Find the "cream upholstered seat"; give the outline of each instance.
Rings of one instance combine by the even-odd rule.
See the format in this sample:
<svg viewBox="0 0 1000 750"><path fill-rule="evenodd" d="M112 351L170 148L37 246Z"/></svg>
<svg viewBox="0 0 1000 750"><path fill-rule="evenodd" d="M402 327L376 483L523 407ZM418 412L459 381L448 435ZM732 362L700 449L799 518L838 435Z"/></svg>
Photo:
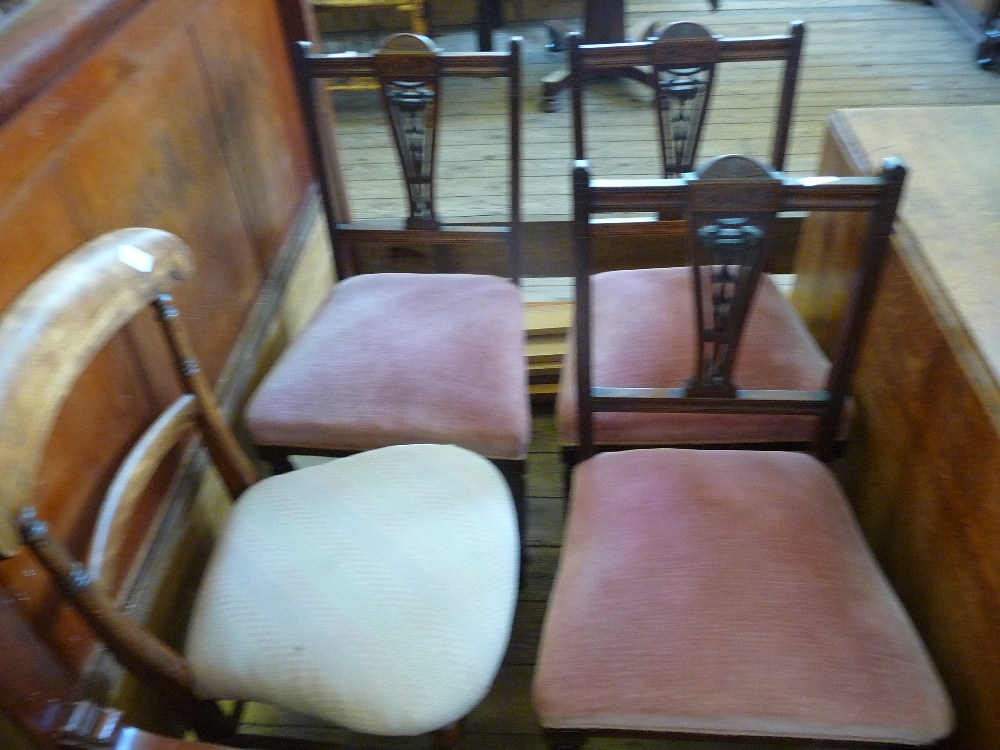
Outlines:
<svg viewBox="0 0 1000 750"><path fill-rule="evenodd" d="M517 525L508 490L497 468L480 456L450 445L405 445L370 451L264 480L248 489L236 505L199 589L185 651L200 695L208 698L254 700L278 705L361 732L383 735L420 735L448 725L469 713L489 691L508 642L517 587Z"/></svg>
<svg viewBox="0 0 1000 750"><path fill-rule="evenodd" d="M592 380L600 386L638 388L682 388L695 370L697 349L695 316L691 298L691 269L685 267L624 270L597 274L591 278L592 332ZM768 276L763 276L757 288L733 374L741 388L820 391L826 382L831 365L797 313ZM594 415L594 440L603 445L722 444L808 442L816 432L816 417L760 414L714 414L635 412L603 412ZM563 445L579 444L575 347L570 348L565 358L557 396L557 428Z"/></svg>
<svg viewBox="0 0 1000 750"><path fill-rule="evenodd" d="M621 730L687 735L814 739L913 745L930 744L949 733L953 719L948 699L920 638L871 554L832 472L813 457L799 453L659 448L602 453L576 466L563 550L543 630L533 688L534 704L544 727L602 732Z"/></svg>
<svg viewBox="0 0 1000 750"><path fill-rule="evenodd" d="M519 545L517 515L508 482L492 461L466 448L436 443L387 446L262 480L225 422L169 291L193 270L189 250L173 235L152 229L132 229L106 235L80 248L49 270L11 305L0 322L0 456L0 553L10 557L26 541L74 605L121 663L181 714L204 741L255 744L238 731L239 715L227 715L214 700L266 702L359 731L387 735L434 733L440 744L454 744L461 720L489 691L509 640L518 585ZM171 372L141 370L129 336L115 334L150 305L155 309L174 360L181 395L153 421L124 458L101 503L86 570L36 516L32 504L38 471L62 404L94 356L105 350L120 357L123 380L86 403L101 413L122 406L119 386L129 377L137 382L132 391L148 395L151 374L168 387ZM177 459L194 433L201 437L235 503L223 524L197 592L183 657L120 612L113 600L139 523L158 516L155 501L176 500L165 488L174 471L190 481L194 473L178 472ZM161 405L151 395L138 413L154 415Z"/></svg>

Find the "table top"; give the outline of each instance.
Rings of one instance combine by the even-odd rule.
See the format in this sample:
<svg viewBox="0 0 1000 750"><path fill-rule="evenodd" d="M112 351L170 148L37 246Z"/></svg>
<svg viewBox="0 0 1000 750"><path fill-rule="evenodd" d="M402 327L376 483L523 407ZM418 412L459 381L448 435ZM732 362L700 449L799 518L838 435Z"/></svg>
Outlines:
<svg viewBox="0 0 1000 750"><path fill-rule="evenodd" d="M985 376L993 389L1000 389L1000 105L840 109L831 116L830 129L836 133L854 166L862 173L877 171L885 157L900 157L909 168L897 225L902 256L923 286L953 344L964 350L967 340L973 359L979 359L986 372L970 372L981 383Z"/></svg>

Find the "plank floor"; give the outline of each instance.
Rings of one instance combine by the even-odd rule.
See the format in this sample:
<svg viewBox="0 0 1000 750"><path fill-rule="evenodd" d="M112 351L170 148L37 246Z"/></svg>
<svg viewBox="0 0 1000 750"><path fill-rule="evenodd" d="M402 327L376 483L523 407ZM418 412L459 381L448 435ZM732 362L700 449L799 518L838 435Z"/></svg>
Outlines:
<svg viewBox="0 0 1000 750"><path fill-rule="evenodd" d="M627 25L647 17L700 22L715 32L730 36L781 33L792 19L807 22L805 54L786 168L793 174L810 174L818 162L825 120L834 109L849 107L1000 103L1000 75L979 70L973 63L973 47L934 6L911 0L810 0L802 5L780 0L722 0L722 10L711 14L702 0L633 0L627 4ZM541 620L559 552L564 497L563 474L551 414L538 410L529 460L528 581L520 594L512 641L493 691L468 720L462 748L540 750L545 746L530 704L529 687ZM439 207L443 216L458 219L501 215L506 201L502 88L495 82L450 85L445 91L439 171ZM556 114L541 111L540 79L561 66L562 56L543 49L548 37L541 23L506 27L494 34L499 49L513 33L525 38L524 197L527 220L566 220L570 214L568 167L571 153L571 133L567 102ZM395 156L373 92L334 94L343 169L354 218L379 218L401 216L405 202L398 184ZM588 136L595 173L601 174L654 175L657 169L648 93L635 83L595 83L588 98ZM741 152L764 156L769 148L769 125L778 83L776 67L761 64L723 73L701 154ZM326 741L331 748L429 748L428 738L379 739L354 735L262 709L249 712L247 731L296 734ZM729 745L631 740L591 740L587 750L725 748ZM551 286L535 280L527 292L534 299L565 299L566 280L551 279ZM474 35L465 31L437 37L445 50L474 50Z"/></svg>
<svg viewBox="0 0 1000 750"><path fill-rule="evenodd" d="M627 3L627 26L647 18L695 21L724 36L782 34L791 20L805 20L808 29L786 168L792 174L810 174L818 163L825 120L834 109L850 107L1000 103L1000 75L979 69L973 62L973 46L936 7L914 0L813 0L799 4L783 0L722 0L722 10L712 13L704 0L633 0ZM449 220L501 215L507 202L502 86L496 81L450 81L444 91L438 190L439 212ZM560 112L546 113L541 110L540 78L561 67L564 57L546 50L547 33L541 23L509 26L495 33L496 49L504 49L512 33L524 37L524 212L526 220L557 220L570 218L569 161L571 157L571 128L565 93ZM384 127L375 92L338 92L334 95L342 163L354 218L399 217L404 205L393 148ZM658 169L649 92L631 81L592 84L587 99L588 157L598 175L655 175ZM778 64L723 65L701 151L702 156L736 152L767 156L770 146L770 130L778 83ZM446 33L436 39L446 51L475 50L472 33Z"/></svg>

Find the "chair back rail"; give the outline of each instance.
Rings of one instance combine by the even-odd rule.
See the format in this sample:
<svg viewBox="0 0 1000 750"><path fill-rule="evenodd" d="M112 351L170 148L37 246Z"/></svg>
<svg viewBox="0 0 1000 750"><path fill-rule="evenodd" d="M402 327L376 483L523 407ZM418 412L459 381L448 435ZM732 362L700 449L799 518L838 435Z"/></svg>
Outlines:
<svg viewBox="0 0 1000 750"><path fill-rule="evenodd" d="M0 488L0 540L3 556L13 556L24 542L29 546L73 605L124 666L170 698L205 738L218 738L230 731L229 721L213 702L198 700L191 692L192 679L185 659L128 618L116 605L106 583L114 580L120 547L132 511L162 459L197 427L229 490L236 495L256 479L257 472L223 419L168 292L174 285L192 273L191 251L175 236L159 230L138 228L109 233L79 248L35 281L0 319L0 398L6 407L0 413L0 466L4 467ZM32 503L35 480L59 411L76 380L94 356L109 340L149 305L156 307L164 334L172 351L184 392L148 429L128 456L110 486L98 517L87 566L81 564L36 515Z"/></svg>
<svg viewBox="0 0 1000 750"><path fill-rule="evenodd" d="M676 179L618 180L591 179L588 163L579 160L574 167L574 240L576 248L576 317L577 377L581 458L594 453L593 413L605 411L789 414L819 415L813 450L823 458L831 455L851 375L886 253L906 169L896 160L886 159L880 177L789 178L748 157L728 156L712 160L695 174ZM767 229L775 214L785 211L844 211L868 213L869 218L842 325L823 391L743 390L732 376L749 304L766 261ZM649 229L669 223L645 218L608 220L607 214L650 212L658 216L680 212L687 221L696 315L696 370L684 388L612 388L593 383L591 369L592 306L590 284L592 238L634 233L636 225ZM700 257L712 243L725 246L729 256ZM744 239L749 234L763 251L757 252Z"/></svg>
<svg viewBox="0 0 1000 750"><path fill-rule="evenodd" d="M653 103L657 114L661 163L666 177L690 171L693 167L711 99L717 66L724 63L785 61L776 112L770 163L778 171L784 166L805 31L804 22L794 21L785 35L730 38L710 34L703 26L689 22L678 22L665 27L659 36L642 41L607 44L584 44L579 33L569 36L570 81L573 111L574 151L576 160L586 159L583 95L585 81L589 79L629 68L646 70L646 81L654 91Z"/></svg>
<svg viewBox="0 0 1000 750"><path fill-rule="evenodd" d="M500 238L507 249L507 273L515 282L520 279L523 235L521 224L521 38L512 38L509 52L448 53L440 51L430 39L413 34L397 34L387 40L379 50L365 54L350 53L316 54L309 42L300 42L292 48L300 97L308 129L312 154L328 217L336 217L343 202L327 179L334 146L327 128L320 97L328 96L324 81L332 78L367 77L377 80L384 111L402 169L410 211L391 239L386 234L365 236L370 242L397 242L405 245L452 244L473 244L475 225L460 227L456 234L437 214L434 191L442 92L439 84L443 78L507 78L508 86L510 222L486 229L477 241L493 244ZM329 221L335 264L340 279L358 272L353 250L368 222L353 222L345 217L340 221ZM391 231L381 220L375 226L385 232Z"/></svg>
<svg viewBox="0 0 1000 750"><path fill-rule="evenodd" d="M11 557L20 545L17 529L20 510L30 504L44 450L56 417L72 385L92 358L126 322L174 283L192 273L191 260L180 241L159 230L135 229L112 233L90 243L32 284L4 314L0 327L0 398L4 405L0 421L0 556Z"/></svg>

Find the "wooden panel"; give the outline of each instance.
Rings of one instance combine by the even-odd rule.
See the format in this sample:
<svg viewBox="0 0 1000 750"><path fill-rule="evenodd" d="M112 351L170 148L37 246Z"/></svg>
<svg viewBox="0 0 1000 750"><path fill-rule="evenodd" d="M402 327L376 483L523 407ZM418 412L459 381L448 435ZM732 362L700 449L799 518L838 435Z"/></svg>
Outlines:
<svg viewBox="0 0 1000 750"><path fill-rule="evenodd" d="M310 177L305 157L305 144L276 8L267 0L39 0L52 14L39 16L16 34L0 33L0 48L12 57L0 60L0 76L9 73L18 87L16 100L8 96L9 81L0 77L0 229L5 273L0 280L0 310L42 271L85 240L116 227L142 225L171 230L191 245L196 257L196 277L179 288L178 301L195 332L204 368L213 380L221 373L257 302L266 274L288 236L305 198ZM107 347L81 379L58 422L38 491L39 512L78 555L84 551L100 496L115 465L157 407L177 389L165 365L166 347L148 342L149 317ZM28 554L0 563L0 582L10 589L24 615L71 673L76 675L92 650L90 632L63 606ZM30 41L30 55L17 56Z"/></svg>
<svg viewBox="0 0 1000 750"><path fill-rule="evenodd" d="M892 251L870 321L854 384L859 410L859 432L841 468L846 487L875 551L921 631L949 689L957 710L958 728L942 747L981 750L1000 746L1000 719L994 710L1000 699L1000 658L987 645L1000 639L1000 425L997 418L998 388L990 352L979 346L975 327L995 325L981 290L997 288L996 264L979 259L992 253L999 215L966 195L990 183L997 156L984 154L981 139L995 139L1000 129L982 126L990 117L1000 124L1000 108L846 110L831 119L820 172L869 174L883 157L898 155L911 166ZM819 332L828 331L836 319L818 306L820 294L841 294L853 258L851 225L819 225L810 218L802 231L811 241L801 247L794 301Z"/></svg>
<svg viewBox="0 0 1000 750"><path fill-rule="evenodd" d="M216 379L262 283L263 272L257 263L251 239L246 234L212 111L196 62L198 54L187 34L179 32L152 56L142 74L124 85L77 135L61 162L57 173L87 235L92 236L123 226L151 226L173 232L190 244L195 254L196 276L178 289L177 299L192 329L198 333L197 350L210 379Z"/></svg>
<svg viewBox="0 0 1000 750"><path fill-rule="evenodd" d="M299 201L311 179L311 169L297 94L284 64L288 55L287 44L282 34L274 0L243 0L239 2L216 2L206 9L191 27L204 64L213 110L219 118L219 129L247 228L258 252L261 267L270 268L299 206Z"/></svg>

